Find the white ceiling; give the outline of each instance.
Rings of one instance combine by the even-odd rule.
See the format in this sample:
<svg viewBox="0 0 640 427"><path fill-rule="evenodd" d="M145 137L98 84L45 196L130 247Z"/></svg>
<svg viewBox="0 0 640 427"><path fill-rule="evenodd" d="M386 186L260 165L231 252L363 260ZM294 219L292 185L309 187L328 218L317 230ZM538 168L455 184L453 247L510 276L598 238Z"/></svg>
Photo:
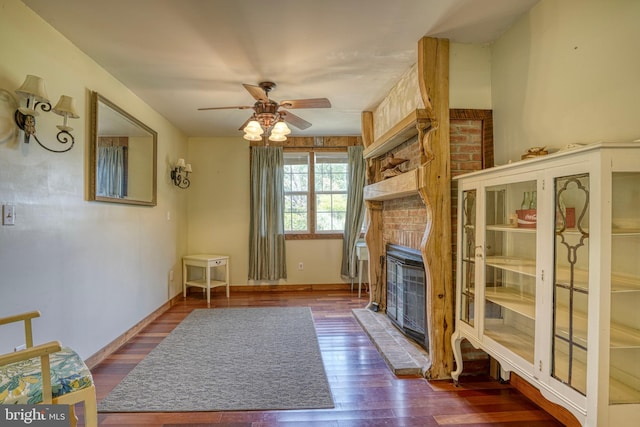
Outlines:
<svg viewBox="0 0 640 427"><path fill-rule="evenodd" d="M274 81L279 86L269 95L275 100L326 97L332 102L332 109L298 109L293 112L314 125L301 132L292 126L293 135L360 135L360 112L374 108L417 59L417 41L423 36L440 37L463 43L487 43L496 39L522 14L529 10L539 0L159 0L22 0L29 7L161 114L189 136L240 136L238 128L250 116L251 110L196 111L200 107L253 105L254 100L241 83L255 84L264 80Z"/></svg>

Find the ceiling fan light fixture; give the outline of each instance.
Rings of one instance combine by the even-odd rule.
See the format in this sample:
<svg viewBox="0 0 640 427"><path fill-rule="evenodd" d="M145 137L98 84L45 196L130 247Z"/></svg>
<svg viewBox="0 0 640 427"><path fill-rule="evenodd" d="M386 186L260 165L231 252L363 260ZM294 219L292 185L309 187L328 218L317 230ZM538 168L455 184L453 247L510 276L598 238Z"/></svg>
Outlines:
<svg viewBox="0 0 640 427"><path fill-rule="evenodd" d="M245 139L251 141L260 141L263 139L261 135L256 133L244 133L246 134L242 137Z"/></svg>
<svg viewBox="0 0 640 427"><path fill-rule="evenodd" d="M244 129L243 129L245 133L249 133L259 135L261 135L265 132L259 122L255 120L251 120L245 127Z"/></svg>
<svg viewBox="0 0 640 427"><path fill-rule="evenodd" d="M287 139L285 135L280 133L274 132L272 132L268 139L271 141L278 142L286 141Z"/></svg>
<svg viewBox="0 0 640 427"><path fill-rule="evenodd" d="M311 126L309 122L289 112L280 111L281 107L286 109L307 108L331 108L331 102L325 98L314 98L289 100L279 103L269 98L269 93L275 88L276 84L269 81L264 81L256 85L242 84L255 100L254 106L209 107L197 109L201 110L240 109L252 109L254 112L245 126L240 128L245 134L244 139L251 141L259 141L264 139L267 146L269 141L287 141L286 136L292 132L285 121L299 129L304 130ZM265 138L265 132L269 137Z"/></svg>
<svg viewBox="0 0 640 427"><path fill-rule="evenodd" d="M276 134L287 135L291 133L291 131L284 121L278 121L274 126L272 130L272 134Z"/></svg>

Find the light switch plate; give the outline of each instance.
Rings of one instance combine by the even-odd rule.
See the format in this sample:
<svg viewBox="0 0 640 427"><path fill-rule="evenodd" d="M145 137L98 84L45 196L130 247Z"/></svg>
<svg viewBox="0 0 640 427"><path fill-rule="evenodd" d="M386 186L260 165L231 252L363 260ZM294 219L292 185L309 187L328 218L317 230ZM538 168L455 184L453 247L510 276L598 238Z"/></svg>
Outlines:
<svg viewBox="0 0 640 427"><path fill-rule="evenodd" d="M3 220L2 221L3 225L14 225L15 223L15 205L11 204L3 204L2 209L2 215Z"/></svg>

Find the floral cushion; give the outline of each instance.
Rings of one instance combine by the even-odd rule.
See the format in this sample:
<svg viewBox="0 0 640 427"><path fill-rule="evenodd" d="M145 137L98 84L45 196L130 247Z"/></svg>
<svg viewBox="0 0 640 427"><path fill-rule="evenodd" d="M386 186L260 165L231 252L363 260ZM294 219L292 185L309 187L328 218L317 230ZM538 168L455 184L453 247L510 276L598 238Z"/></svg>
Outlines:
<svg viewBox="0 0 640 427"><path fill-rule="evenodd" d="M40 356L30 359L0 366L0 404L35 404L42 402L42 385ZM77 353L67 347L63 347L61 351L49 355L50 361L52 392L54 398L65 394L91 386L93 381L90 371Z"/></svg>

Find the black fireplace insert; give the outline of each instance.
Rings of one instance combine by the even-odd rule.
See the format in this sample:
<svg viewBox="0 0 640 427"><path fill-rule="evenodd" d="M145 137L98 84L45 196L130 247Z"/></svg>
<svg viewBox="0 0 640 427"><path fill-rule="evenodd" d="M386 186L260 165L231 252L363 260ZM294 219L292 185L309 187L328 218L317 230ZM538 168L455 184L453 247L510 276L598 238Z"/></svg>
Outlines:
<svg viewBox="0 0 640 427"><path fill-rule="evenodd" d="M399 245L388 244L386 248L387 294L386 308L387 315L396 326L406 335L428 350L425 315L426 305L425 295L426 293L424 265L420 251Z"/></svg>

